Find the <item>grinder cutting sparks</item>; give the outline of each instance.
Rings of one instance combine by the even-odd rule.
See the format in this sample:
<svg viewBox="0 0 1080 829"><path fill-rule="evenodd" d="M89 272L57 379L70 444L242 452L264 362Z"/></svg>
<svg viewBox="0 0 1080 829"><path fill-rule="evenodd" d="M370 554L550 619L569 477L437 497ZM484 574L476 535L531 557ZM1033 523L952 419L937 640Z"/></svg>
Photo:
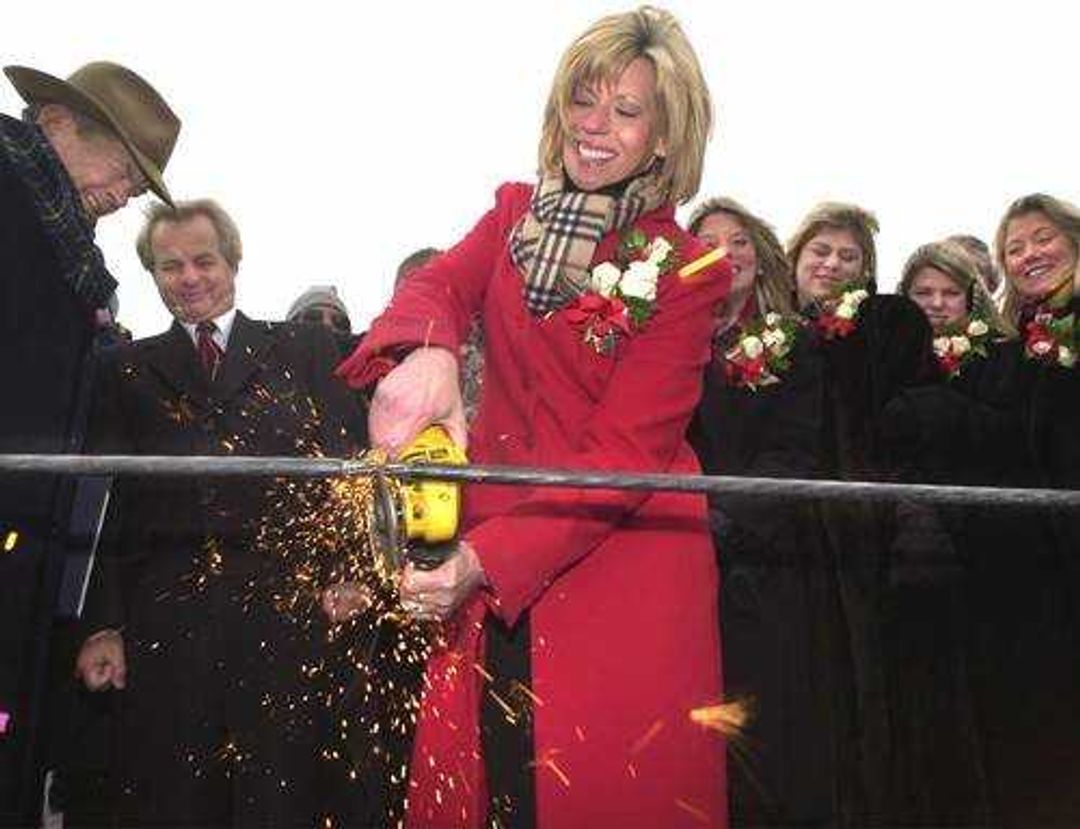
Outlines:
<svg viewBox="0 0 1080 829"><path fill-rule="evenodd" d="M435 569L455 551L460 511L460 484L456 482L419 479L406 482L378 474L373 481L368 528L369 542L378 575L387 583L409 562L420 569ZM467 464L466 455L441 425L426 427L399 457L401 463Z"/></svg>
<svg viewBox="0 0 1080 829"><path fill-rule="evenodd" d="M376 575L386 586L394 586L407 562L427 571L436 568L455 552L460 510L460 483L421 479L406 482L377 472L372 478L366 506L367 539ZM398 460L403 463L466 464L466 454L451 438L442 426L428 426L401 454ZM367 589L357 582L346 581L327 587L322 596L322 607L332 623L344 622L369 605L372 599Z"/></svg>

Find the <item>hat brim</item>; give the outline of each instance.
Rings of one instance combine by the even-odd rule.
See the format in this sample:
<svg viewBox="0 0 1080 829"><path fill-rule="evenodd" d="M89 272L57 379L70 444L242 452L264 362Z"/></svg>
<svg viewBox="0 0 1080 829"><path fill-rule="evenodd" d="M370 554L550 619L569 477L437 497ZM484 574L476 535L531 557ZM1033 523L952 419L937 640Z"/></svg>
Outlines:
<svg viewBox="0 0 1080 829"><path fill-rule="evenodd" d="M12 84L24 100L30 104L58 103L87 115L109 126L130 153L147 180L150 189L170 206L174 206L173 200L164 182L162 172L154 162L135 146L125 130L104 107L93 98L66 81L38 70L22 66L7 66L3 69Z"/></svg>

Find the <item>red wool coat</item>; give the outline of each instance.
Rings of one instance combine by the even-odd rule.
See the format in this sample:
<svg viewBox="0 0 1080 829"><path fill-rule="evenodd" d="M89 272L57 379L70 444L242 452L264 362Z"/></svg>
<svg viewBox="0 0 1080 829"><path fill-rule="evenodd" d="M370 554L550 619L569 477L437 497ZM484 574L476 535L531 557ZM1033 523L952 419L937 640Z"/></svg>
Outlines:
<svg viewBox="0 0 1080 829"><path fill-rule="evenodd" d="M721 680L717 614L718 577L702 496L500 486L471 486L465 492L465 535L478 553L491 587L464 607L448 631L450 648L431 659L411 767L408 818L409 826L482 826L487 808L479 739L479 631L485 612L495 612L511 623L526 608L530 613L538 826L545 827L726 826L724 743L719 734L690 721L691 710L721 701ZM522 277L511 262L507 245L511 230L527 209L532 188L517 183L499 188L494 206L461 242L408 279L339 372L361 386L379 374L379 352L403 344L428 343L456 349L468 334L471 317L480 312L486 341L483 393L468 452L476 463L614 470L698 472L698 465L684 438L709 352L712 310L729 289L730 271L724 262L684 281L672 272L661 276L655 313L642 330L620 340L612 355L599 355L560 312L535 319L524 306ZM636 224L649 239L663 235L687 263L705 250L675 224L673 207L643 215ZM597 247L594 263L615 259L617 234L608 234Z"/></svg>

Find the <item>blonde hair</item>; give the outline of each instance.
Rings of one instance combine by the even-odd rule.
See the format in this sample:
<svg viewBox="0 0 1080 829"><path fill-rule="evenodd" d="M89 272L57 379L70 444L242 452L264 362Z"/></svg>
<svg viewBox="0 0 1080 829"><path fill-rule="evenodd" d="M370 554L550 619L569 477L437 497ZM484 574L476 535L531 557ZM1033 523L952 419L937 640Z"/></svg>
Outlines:
<svg viewBox="0 0 1080 829"><path fill-rule="evenodd" d="M146 210L144 224L138 235L136 242L136 251L143 266L148 271L153 273L154 262L151 241L153 232L157 225L164 222L179 223L188 221L199 216L203 216L208 219L214 228L217 236L219 252L233 270L237 270L242 257L242 245L239 231L234 221L216 201L207 198L188 201L177 201L174 208L160 202L155 202Z"/></svg>
<svg viewBox="0 0 1080 829"><path fill-rule="evenodd" d="M822 202L815 206L806 216L788 243L788 256L793 268L797 268L799 256L807 243L824 229L849 231L854 237L863 254L862 284L872 293L876 292L876 249L874 237L879 231L879 222L874 214L854 204L838 202Z"/></svg>
<svg viewBox="0 0 1080 829"><path fill-rule="evenodd" d="M759 268L754 280L754 289L759 311L762 315L771 311L786 314L794 313L797 305L794 280L791 267L782 245L771 226L734 199L726 197L715 197L707 200L696 207L690 217L689 229L692 234L697 235L703 222L709 217L718 213L728 214L738 222L750 237Z"/></svg>
<svg viewBox="0 0 1080 829"><path fill-rule="evenodd" d="M568 134L569 112L575 90L603 82L612 82L637 58L646 58L655 70L659 117L655 137L664 139L666 152L659 165L660 185L668 200L683 204L695 195L700 185L706 145L712 126L712 107L709 93L698 59L675 17L667 11L644 5L635 11L606 16L595 23L570 46L559 62L546 105L539 149L539 165L542 176L561 173L564 145Z"/></svg>
<svg viewBox="0 0 1080 829"><path fill-rule="evenodd" d="M1075 254L1080 258L1080 209L1069 202L1043 193L1037 193L1024 196L1014 201L1007 209L998 226L995 236L995 258L1004 277L1004 291L1002 297L1002 314L1013 325L1018 324L1022 305L1005 265L1005 241L1009 223L1018 217L1037 212L1043 213L1057 229L1067 237ZM1077 290L1076 284L1077 274L1073 272L1074 295Z"/></svg>
<svg viewBox="0 0 1080 829"><path fill-rule="evenodd" d="M977 260L963 245L951 238L929 243L917 248L905 264L897 292L906 297L910 297L916 275L923 269L929 267L941 272L965 293L967 313L986 323L992 331L1009 336L1015 332L998 311L980 279Z"/></svg>

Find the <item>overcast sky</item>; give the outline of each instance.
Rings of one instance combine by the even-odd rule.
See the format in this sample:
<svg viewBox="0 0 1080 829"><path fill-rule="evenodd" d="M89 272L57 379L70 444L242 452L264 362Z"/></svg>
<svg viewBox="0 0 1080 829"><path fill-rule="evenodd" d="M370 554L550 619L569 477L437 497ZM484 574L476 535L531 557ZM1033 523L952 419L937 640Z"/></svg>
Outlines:
<svg viewBox="0 0 1080 829"><path fill-rule="evenodd" d="M387 301L397 261L417 247L450 245L488 208L498 182L533 177L541 111L558 57L569 42L599 15L630 7L589 0L349 3L320 0L284 4L41 0L6 4L0 38L2 62L24 64L64 77L90 59L111 59L128 65L157 85L185 123L166 177L176 197L214 196L237 218L246 248L238 279L239 307L254 317L281 318L294 296L312 284L336 284L361 329ZM850 200L876 211L883 225L879 242L882 285L891 286L908 253L920 243L960 230L991 238L997 219L1011 198L1040 189L1080 202L1076 3L1031 0L1018 3L822 0L813 2L681 0L666 5L679 16L703 64L718 115L700 197L731 194L773 222L785 239L809 206L824 198ZM100 223L98 239L121 286L121 319L140 336L162 331L170 320L132 250L142 213L131 207ZM15 115L22 105L6 79L0 79L0 110Z"/></svg>

